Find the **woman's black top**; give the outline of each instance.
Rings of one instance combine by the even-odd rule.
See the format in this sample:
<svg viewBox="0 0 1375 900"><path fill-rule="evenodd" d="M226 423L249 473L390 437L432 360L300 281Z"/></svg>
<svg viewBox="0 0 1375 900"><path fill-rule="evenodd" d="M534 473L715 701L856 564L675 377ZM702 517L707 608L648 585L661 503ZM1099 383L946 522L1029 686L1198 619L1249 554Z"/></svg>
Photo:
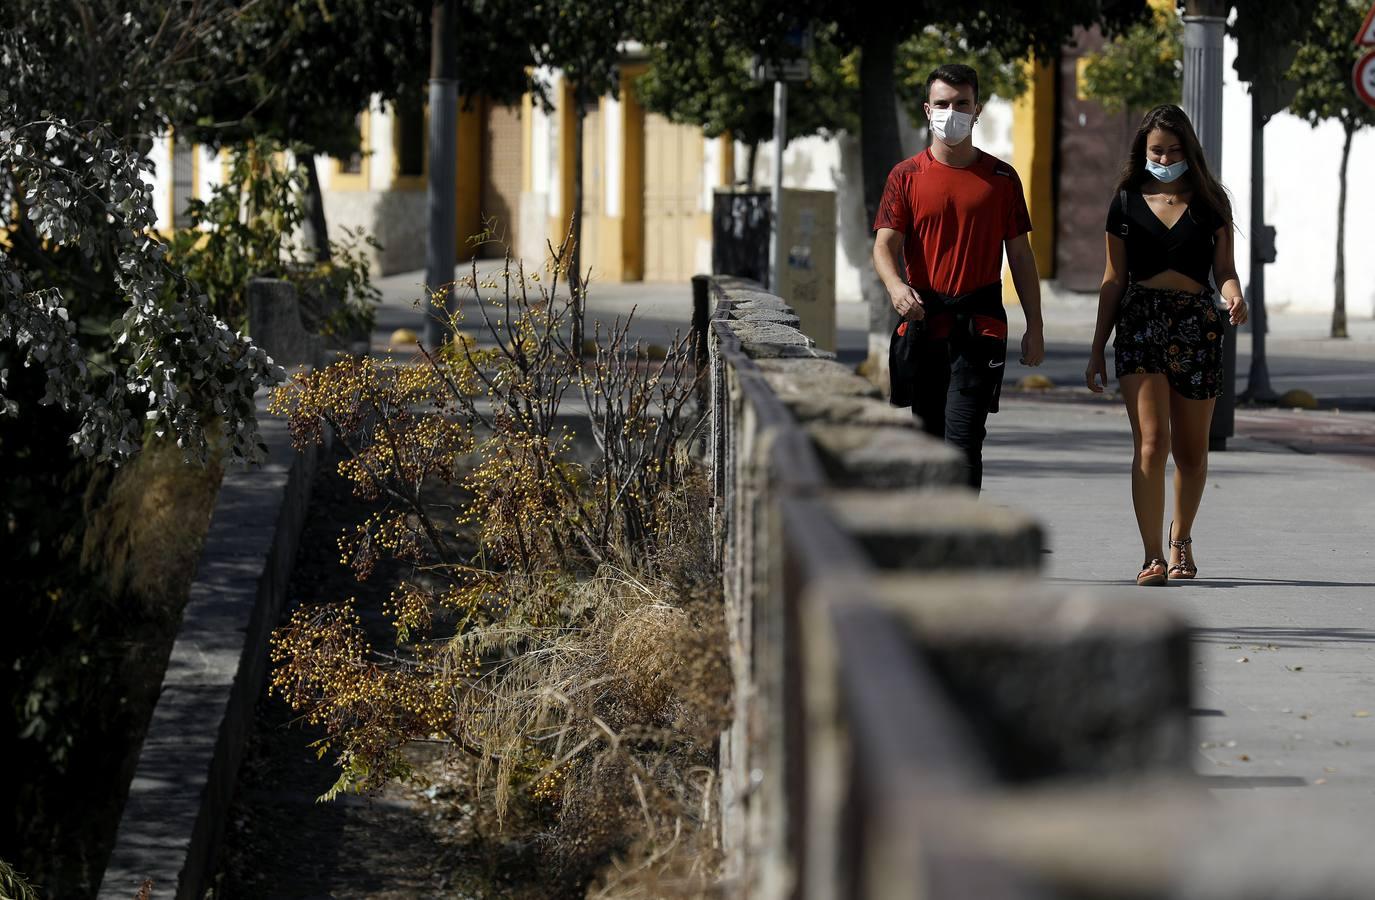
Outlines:
<svg viewBox="0 0 1375 900"><path fill-rule="evenodd" d="M1165 270L1174 270L1205 286L1210 285L1217 231L1227 223L1195 195L1173 227L1168 227L1156 216L1139 190L1126 189L1113 198L1107 218L1106 231L1123 239L1127 250L1128 282L1144 281Z"/></svg>

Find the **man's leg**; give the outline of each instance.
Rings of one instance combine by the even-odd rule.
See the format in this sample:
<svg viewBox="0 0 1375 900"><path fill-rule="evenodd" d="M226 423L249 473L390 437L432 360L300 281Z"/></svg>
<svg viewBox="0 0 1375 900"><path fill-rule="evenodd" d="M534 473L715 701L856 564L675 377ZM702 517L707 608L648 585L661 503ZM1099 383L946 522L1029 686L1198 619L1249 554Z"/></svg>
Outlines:
<svg viewBox="0 0 1375 900"><path fill-rule="evenodd" d="M992 401L996 383L989 381L973 387L949 391L946 405L945 426L945 442L962 452L965 457L968 484L978 492L981 488L983 470L982 457L982 445L986 435L986 421Z"/></svg>
<svg viewBox="0 0 1375 900"><path fill-rule="evenodd" d="M948 344L942 340L933 340L924 343L919 349L919 354L915 362L916 378L912 411L924 432L937 438L944 438L946 434L947 406L950 377Z"/></svg>

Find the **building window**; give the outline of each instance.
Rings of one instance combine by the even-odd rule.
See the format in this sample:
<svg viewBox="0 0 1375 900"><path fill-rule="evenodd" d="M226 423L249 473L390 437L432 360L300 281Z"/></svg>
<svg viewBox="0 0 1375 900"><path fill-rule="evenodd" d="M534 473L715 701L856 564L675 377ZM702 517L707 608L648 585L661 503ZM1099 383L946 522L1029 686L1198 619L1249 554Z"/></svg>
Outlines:
<svg viewBox="0 0 1375 900"><path fill-rule="evenodd" d="M369 186L368 179L367 152L370 145L370 113L364 110L357 118L357 125L360 136L360 150L352 154L347 159L337 159L335 174L331 181L330 188L336 190L367 190Z"/></svg>
<svg viewBox="0 0 1375 900"><path fill-rule="evenodd" d="M425 176L426 148L426 125L425 106L420 95L409 95L397 100L394 106L394 130L397 178L418 178Z"/></svg>

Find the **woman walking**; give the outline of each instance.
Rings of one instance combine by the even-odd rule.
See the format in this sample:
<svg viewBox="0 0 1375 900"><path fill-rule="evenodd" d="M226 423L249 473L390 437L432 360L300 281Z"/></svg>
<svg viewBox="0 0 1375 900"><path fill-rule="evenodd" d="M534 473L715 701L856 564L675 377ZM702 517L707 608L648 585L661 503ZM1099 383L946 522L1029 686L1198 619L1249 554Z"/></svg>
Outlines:
<svg viewBox="0 0 1375 900"><path fill-rule="evenodd" d="M1107 377L1104 348L1115 327L1115 367L1133 432L1132 499L1146 559L1136 580L1138 585L1165 585L1169 578L1195 578L1191 531L1206 484L1209 431L1216 399L1223 391L1223 328L1246 322L1247 310L1235 269L1232 210L1226 192L1211 173L1191 123L1179 106L1161 105L1147 113L1134 139L1107 216L1106 264L1093 343L1085 375L1090 391L1103 392ZM1166 455L1175 463L1173 518L1167 531L1164 525ZM1162 531L1170 548L1167 563ZM1214 285L1224 305L1216 303Z"/></svg>

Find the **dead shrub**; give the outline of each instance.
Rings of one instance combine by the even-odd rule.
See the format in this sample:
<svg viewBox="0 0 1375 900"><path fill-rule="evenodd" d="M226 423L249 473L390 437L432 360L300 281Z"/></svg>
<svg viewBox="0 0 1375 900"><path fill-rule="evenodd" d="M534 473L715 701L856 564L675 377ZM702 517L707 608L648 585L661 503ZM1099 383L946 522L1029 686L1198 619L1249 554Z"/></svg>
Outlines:
<svg viewBox="0 0 1375 900"><path fill-rule="evenodd" d="M559 266L528 275L508 262L505 272L455 286L468 294L449 324L480 318L480 336L422 350L413 366L351 361L302 377L274 397L273 410L287 415L296 441L315 441L327 426L350 457L340 468L360 496L378 501L377 515L340 540L341 560L365 579L382 554L411 563L411 576L394 591L385 613L395 626L393 646L372 648L348 607L303 607L274 638L273 688L328 734L323 746L343 768L336 790L365 790L409 772L403 750L410 739L440 740L473 762L475 778L500 825L529 819L524 810L543 809L551 826L540 836L557 885L586 884L597 868L620 854L625 867L677 872L679 847L696 846L697 862L685 869L706 880L713 869L715 743L728 714L730 685L706 479L685 451L699 411L694 409L695 370L684 339L656 359L630 338L630 320L592 328L597 344L586 355L570 341L581 316L581 299L558 295ZM595 447L579 454L560 409L569 391L581 399Z"/></svg>

